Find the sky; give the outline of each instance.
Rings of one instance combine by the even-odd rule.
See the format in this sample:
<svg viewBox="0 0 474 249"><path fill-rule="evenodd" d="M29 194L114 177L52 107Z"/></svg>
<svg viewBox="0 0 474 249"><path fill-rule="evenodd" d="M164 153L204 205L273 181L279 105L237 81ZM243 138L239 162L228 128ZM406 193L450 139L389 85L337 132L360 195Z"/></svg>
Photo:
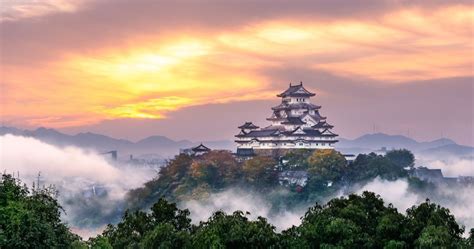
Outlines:
<svg viewBox="0 0 474 249"><path fill-rule="evenodd" d="M302 81L307 89L317 94L313 101L322 106L321 113L342 137L353 138L367 133L380 132L405 135L423 141L446 137L466 145L474 145L474 62L473 33L474 7L470 1L380 0L342 1L303 0L299 1L267 0L256 1L240 0L181 0L169 1L133 0L3 0L0 5L0 56L0 115L2 125L24 128L48 127L71 133L90 131L133 140L152 135L164 135L175 139L206 140L231 140L238 131L236 127L248 120L264 127L273 107L280 102L275 95L285 90L290 82L297 83Z"/></svg>

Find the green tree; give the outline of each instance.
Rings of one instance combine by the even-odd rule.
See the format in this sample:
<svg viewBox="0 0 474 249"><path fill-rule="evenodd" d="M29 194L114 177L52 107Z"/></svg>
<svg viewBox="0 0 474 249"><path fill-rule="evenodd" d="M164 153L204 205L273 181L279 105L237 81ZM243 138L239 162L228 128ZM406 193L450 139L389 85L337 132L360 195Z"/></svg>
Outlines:
<svg viewBox="0 0 474 249"><path fill-rule="evenodd" d="M405 223L403 215L399 214L391 205L385 206L383 200L378 196L373 193L365 192L361 196L355 195L350 195L346 198L337 198L330 201L324 206L316 205L308 210L303 218L302 223L292 234L301 240L296 243L302 246L302 248L382 248L386 245L393 248L397 245L403 244L399 232ZM281 243L285 244L285 240Z"/></svg>
<svg viewBox="0 0 474 249"><path fill-rule="evenodd" d="M87 249L90 247L85 242L77 240L78 241L75 241L71 244L70 249Z"/></svg>
<svg viewBox="0 0 474 249"><path fill-rule="evenodd" d="M404 149L400 149L398 150L392 150L386 153L385 157L387 158L400 168L404 168L406 167L410 168L414 167L414 163L415 159L413 154L408 150Z"/></svg>
<svg viewBox="0 0 474 249"><path fill-rule="evenodd" d="M79 237L70 232L67 226L61 221L60 217L62 209L55 197L56 193L54 189L50 188L30 190L18 180L7 174L3 174L0 183L0 248L67 248L78 245Z"/></svg>
<svg viewBox="0 0 474 249"><path fill-rule="evenodd" d="M98 235L97 237L89 239L88 244L89 244L91 249L113 249L112 245L109 242L108 238L101 235Z"/></svg>
<svg viewBox="0 0 474 249"><path fill-rule="evenodd" d="M272 157L264 156L257 156L253 158L245 161L243 165L243 172L247 181L255 184L256 183L260 184L271 185L276 184L277 180L277 176L274 170L277 163Z"/></svg>
<svg viewBox="0 0 474 249"><path fill-rule="evenodd" d="M291 150L282 157L282 161L286 161L284 169L287 170L292 170L307 169L308 167L308 158L313 152L313 150L303 149L294 149L296 150Z"/></svg>
<svg viewBox="0 0 474 249"><path fill-rule="evenodd" d="M178 249L185 248L190 248L190 242L191 244L190 236L189 232L177 230L174 226L168 223L160 223L154 227L153 230L148 232L140 244L142 248L174 248Z"/></svg>
<svg viewBox="0 0 474 249"><path fill-rule="evenodd" d="M189 241L189 234L191 227L189 216L189 212L187 209L183 210L178 209L175 203L170 203L161 197L152 207L150 213L146 213L142 211L136 211L134 212L126 211L121 222L116 225L108 225L105 231L103 232L102 237L108 241L113 248L183 248Z"/></svg>
<svg viewBox="0 0 474 249"><path fill-rule="evenodd" d="M167 223L171 225L177 230L184 230L189 231L191 228L191 220L189 217L190 213L189 210L185 209L184 210L178 209L175 203L170 203L161 197L151 208L151 217L154 224Z"/></svg>
<svg viewBox="0 0 474 249"><path fill-rule="evenodd" d="M182 177L187 174L187 173L190 168L192 160L192 157L186 154L179 154L171 161L169 163L166 167L161 168L160 173L162 175L173 177L173 178L178 179Z"/></svg>
<svg viewBox="0 0 474 249"><path fill-rule="evenodd" d="M398 166L393 162L386 157L381 155L378 155L374 153L367 154L369 155L362 154L358 155L356 159L351 163L349 164L348 169L345 173L345 178L349 181L353 183L364 181L372 180L374 178L379 177L383 179L394 180L398 179L398 178L407 176L407 172L403 168Z"/></svg>
<svg viewBox="0 0 474 249"><path fill-rule="evenodd" d="M320 150L316 150L308 159L308 172L313 175L317 175L323 179L329 181L337 181L341 179L347 167L347 163L343 155L335 150L329 149L322 149Z"/></svg>
<svg viewBox="0 0 474 249"><path fill-rule="evenodd" d="M458 248L459 243L455 243L449 233L446 227L440 226L435 226L429 225L423 229L419 238L415 242L416 247L420 249L443 248Z"/></svg>
<svg viewBox="0 0 474 249"><path fill-rule="evenodd" d="M414 243L421 247L425 248L432 243L437 245L441 244L446 248L454 248L460 245L462 240L461 237L465 229L457 223L454 216L450 212L449 210L433 203L426 199L426 202L422 203L407 210L407 215L408 223L402 235L405 239L411 243ZM433 238L439 236L437 241L433 241Z"/></svg>
<svg viewBox="0 0 474 249"><path fill-rule="evenodd" d="M139 248L139 245L145 236L147 232L152 230L153 228L150 217L145 212L139 211L132 212L126 211L122 219L122 221L115 226L109 224L103 233L103 236L106 237L113 248Z"/></svg>
<svg viewBox="0 0 474 249"><path fill-rule="evenodd" d="M192 238L192 247L197 248L274 248L278 246L278 237L274 230L275 228L267 222L265 218L259 217L254 221L250 221L241 211L237 211L230 215L226 215L225 213L218 211L206 222L201 222Z"/></svg>
<svg viewBox="0 0 474 249"><path fill-rule="evenodd" d="M474 228L471 228L470 230L468 239L466 241L466 247L469 248L474 248Z"/></svg>
<svg viewBox="0 0 474 249"><path fill-rule="evenodd" d="M223 187L230 184L235 183L242 175L242 169L240 164L236 160L234 156L230 152L226 151L221 151L217 150L215 151L211 151L205 154L201 157L194 160L191 166L191 176L197 180L201 182L205 182L211 186L217 188Z"/></svg>

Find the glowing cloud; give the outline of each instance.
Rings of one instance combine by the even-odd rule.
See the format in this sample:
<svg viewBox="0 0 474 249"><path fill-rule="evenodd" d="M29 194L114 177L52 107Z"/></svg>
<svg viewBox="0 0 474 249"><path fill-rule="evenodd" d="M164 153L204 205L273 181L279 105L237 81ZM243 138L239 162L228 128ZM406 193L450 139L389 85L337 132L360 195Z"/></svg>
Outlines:
<svg viewBox="0 0 474 249"><path fill-rule="evenodd" d="M0 21L12 21L17 19L35 17L41 16L56 12L71 12L77 10L86 0L47 0L37 1L33 0L11 1L2 1L2 5L0 9Z"/></svg>
<svg viewBox="0 0 474 249"><path fill-rule="evenodd" d="M173 96L169 97L165 97L161 99L151 99L144 102L139 103L129 104L104 110L104 112L108 114L112 117L140 118L163 118L163 112L175 110L179 108L190 104L191 100L189 99L178 97Z"/></svg>
<svg viewBox="0 0 474 249"><path fill-rule="evenodd" d="M165 118L167 113L191 106L271 98L276 93L271 76L265 74L270 70L295 67L307 70L321 70L339 76L373 79L389 84L449 77L472 76L473 57L472 28L474 13L472 6L462 5L447 5L443 7L423 9L413 7L395 8L369 19L341 18L313 18L294 16L275 16L265 19L254 19L250 22L224 28L199 26L192 29L185 27L171 27L155 32L132 32L118 39L116 43L107 43L80 49L71 48L59 52L52 61L33 61L28 65L2 62L2 114L3 122L57 127L74 126L99 122L105 119L124 118ZM53 6L63 6L64 1L59 1Z"/></svg>

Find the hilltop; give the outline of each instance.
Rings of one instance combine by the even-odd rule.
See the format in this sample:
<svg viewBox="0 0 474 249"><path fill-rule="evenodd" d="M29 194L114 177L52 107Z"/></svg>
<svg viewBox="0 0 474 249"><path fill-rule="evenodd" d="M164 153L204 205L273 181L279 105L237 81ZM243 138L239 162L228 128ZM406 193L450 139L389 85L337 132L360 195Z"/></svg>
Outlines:
<svg viewBox="0 0 474 249"><path fill-rule="evenodd" d="M259 193L265 193L265 197L276 208L289 208L296 205L312 203L316 201L320 202L342 190L357 184L363 184L376 178L391 180L409 177L409 171L404 168L414 166L414 156L407 150L392 151L385 156L373 154L359 155L354 162L347 162L342 154L334 150L319 150L315 151L300 149L288 153L280 158L276 158L268 156L257 156L247 160L240 160L234 157L230 152L215 150L199 156L191 156L181 153L161 168L158 177L146 183L140 188L130 191L128 195L128 205L132 208L147 208L160 197L165 197L170 200L177 202L194 199L199 200L206 199L210 194L220 192L230 188L240 188ZM413 184L417 184L418 180L414 180ZM422 184L417 187L425 186Z"/></svg>

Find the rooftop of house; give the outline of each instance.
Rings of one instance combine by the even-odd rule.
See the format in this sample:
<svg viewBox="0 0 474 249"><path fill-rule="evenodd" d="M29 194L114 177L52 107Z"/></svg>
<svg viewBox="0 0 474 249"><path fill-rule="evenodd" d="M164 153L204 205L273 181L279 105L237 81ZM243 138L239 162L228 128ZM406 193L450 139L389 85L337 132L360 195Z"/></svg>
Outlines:
<svg viewBox="0 0 474 249"><path fill-rule="evenodd" d="M193 148L192 147L192 151L197 152L206 152L211 151L211 149L205 146L201 143L201 144Z"/></svg>

